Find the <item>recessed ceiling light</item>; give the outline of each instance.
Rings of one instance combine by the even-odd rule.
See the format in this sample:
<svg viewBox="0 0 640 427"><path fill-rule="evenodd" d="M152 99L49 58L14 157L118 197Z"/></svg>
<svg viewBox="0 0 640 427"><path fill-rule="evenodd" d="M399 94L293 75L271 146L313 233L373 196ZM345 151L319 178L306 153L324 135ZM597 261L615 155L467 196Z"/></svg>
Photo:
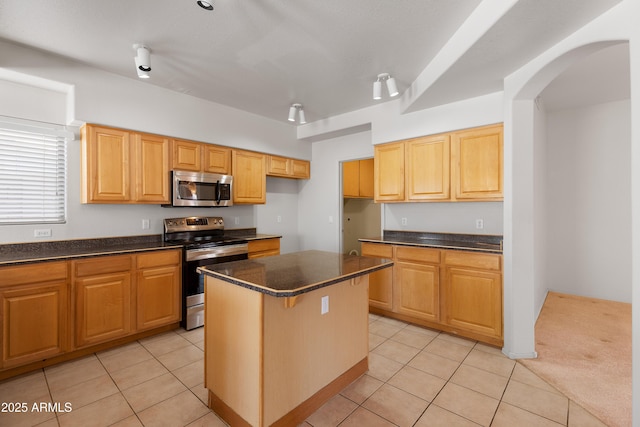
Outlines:
<svg viewBox="0 0 640 427"><path fill-rule="evenodd" d="M202 0L198 0L196 3L201 7L206 10L210 11L214 9L213 5L211 2Z"/></svg>

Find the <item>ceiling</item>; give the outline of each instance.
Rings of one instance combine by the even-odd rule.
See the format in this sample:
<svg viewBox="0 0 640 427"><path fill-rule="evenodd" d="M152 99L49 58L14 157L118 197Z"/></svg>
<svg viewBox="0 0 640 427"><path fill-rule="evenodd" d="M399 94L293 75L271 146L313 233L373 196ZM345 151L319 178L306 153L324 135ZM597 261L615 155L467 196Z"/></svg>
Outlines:
<svg viewBox="0 0 640 427"><path fill-rule="evenodd" d="M424 72L429 70L435 57L446 55L456 31L469 28L474 11L492 0L213 0L214 11L207 11L197 6L195 0L49 0L43 3L32 0L1 0L0 5L0 38L45 51L136 80L133 43L143 43L151 49L152 78L140 81L285 122L291 103L303 103L308 122L375 105L372 99L372 84L379 73L388 72L395 78L401 94ZM469 47L419 95L413 97L410 111L502 90L502 79L621 0L519 0L486 30L466 42Z"/></svg>

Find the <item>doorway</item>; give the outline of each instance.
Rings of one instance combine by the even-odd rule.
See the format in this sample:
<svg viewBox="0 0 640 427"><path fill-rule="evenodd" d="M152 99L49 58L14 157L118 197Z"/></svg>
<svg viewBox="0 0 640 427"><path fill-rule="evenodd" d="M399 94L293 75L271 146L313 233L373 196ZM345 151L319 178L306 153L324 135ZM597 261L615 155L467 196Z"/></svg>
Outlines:
<svg viewBox="0 0 640 427"><path fill-rule="evenodd" d="M373 158L368 158L342 162L341 168L342 176L342 216L342 253L360 255L360 243L358 239L363 238L376 237L380 235L381 219L381 205L374 202L373 183Z"/></svg>

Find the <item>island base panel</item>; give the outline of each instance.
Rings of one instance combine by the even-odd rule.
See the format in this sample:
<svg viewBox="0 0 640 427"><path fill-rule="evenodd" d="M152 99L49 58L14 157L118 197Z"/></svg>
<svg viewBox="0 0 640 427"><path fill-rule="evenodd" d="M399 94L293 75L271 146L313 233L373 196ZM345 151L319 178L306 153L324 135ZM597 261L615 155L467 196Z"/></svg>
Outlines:
<svg viewBox="0 0 640 427"><path fill-rule="evenodd" d="M336 379L274 423L273 422L272 427L280 427L295 426L301 423L334 396L368 371L368 358L365 358L342 375ZM251 427L251 424L247 422L231 408L212 392L209 390L208 406L221 418L231 426L246 427Z"/></svg>

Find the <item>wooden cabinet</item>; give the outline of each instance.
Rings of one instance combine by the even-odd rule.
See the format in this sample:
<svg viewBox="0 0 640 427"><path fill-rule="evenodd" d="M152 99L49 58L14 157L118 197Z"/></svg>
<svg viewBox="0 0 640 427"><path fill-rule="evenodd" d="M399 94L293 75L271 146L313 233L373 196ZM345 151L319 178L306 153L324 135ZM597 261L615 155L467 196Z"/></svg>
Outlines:
<svg viewBox="0 0 640 427"><path fill-rule="evenodd" d="M392 287L394 282L393 277L395 266L393 267L374 272L369 275L369 302L370 306L379 308L384 310L393 311L393 300ZM361 252L363 256L367 256L380 258L393 259L393 247L392 245L363 242L361 245Z"/></svg>
<svg viewBox="0 0 640 427"><path fill-rule="evenodd" d="M233 191L233 198L234 204L262 204L266 203L266 155L261 153L241 150L232 150L232 168L234 172Z"/></svg>
<svg viewBox="0 0 640 427"><path fill-rule="evenodd" d="M267 175L270 176L301 179L310 179L310 162L305 160L301 160L271 155L267 155Z"/></svg>
<svg viewBox="0 0 640 427"><path fill-rule="evenodd" d="M453 196L456 200L503 200L503 132L502 125L478 128L465 131L457 132L452 135L452 163L454 188L455 192Z"/></svg>
<svg viewBox="0 0 640 427"><path fill-rule="evenodd" d="M434 136L412 139L405 142L407 201L413 201L446 200L450 199L450 135L436 135Z"/></svg>
<svg viewBox="0 0 640 427"><path fill-rule="evenodd" d="M176 139L171 139L172 155L172 170L181 170L225 174L231 174L231 148L219 146L199 142Z"/></svg>
<svg viewBox="0 0 640 427"><path fill-rule="evenodd" d="M136 327L137 331L149 329L180 321L181 297L180 277L181 271L180 265L181 259L181 250L168 250L138 255L136 261L137 265L136 296Z"/></svg>
<svg viewBox="0 0 640 427"><path fill-rule="evenodd" d="M276 255L280 255L280 238L271 238L267 239L251 240L248 243L248 256L250 259Z"/></svg>
<svg viewBox="0 0 640 427"><path fill-rule="evenodd" d="M2 322L1 337L2 353L0 368L10 368L62 354L68 349L68 314L69 310L68 295L68 270L66 262L48 262L35 265L30 265L1 268L0 273L3 278L0 288L0 318Z"/></svg>
<svg viewBox="0 0 640 427"><path fill-rule="evenodd" d="M169 140L162 136L133 132L125 130L87 124L82 127L81 155L82 171L81 175L82 203L138 203L161 204L169 203Z"/></svg>
<svg viewBox="0 0 640 427"><path fill-rule="evenodd" d="M132 314L134 310L131 297L132 291L132 275L133 261L130 255L98 257L72 262L74 275L75 327L75 343L77 348L107 341L128 335L132 332Z"/></svg>
<svg viewBox="0 0 640 427"><path fill-rule="evenodd" d="M82 188L82 203L108 202L113 203L122 203L131 201L130 166L131 158L130 135L128 131L97 126L87 124L81 128Z"/></svg>
<svg viewBox="0 0 640 427"><path fill-rule="evenodd" d="M422 319L437 322L440 318L439 301L440 271L440 251L435 249L397 246L395 250L394 279L393 296L394 302L393 307L395 312Z"/></svg>
<svg viewBox="0 0 640 427"><path fill-rule="evenodd" d="M343 182L343 197L348 198L373 198L374 194L374 163L373 159L360 160L345 162L342 164L343 172L342 176Z"/></svg>
<svg viewBox="0 0 640 427"><path fill-rule="evenodd" d="M133 199L137 202L159 203L157 204L169 203L170 196L169 179L169 141L165 138L160 136L137 133L134 136L134 145L135 151L133 173L135 174L134 187L135 190Z"/></svg>
<svg viewBox="0 0 640 427"><path fill-rule="evenodd" d="M472 201L503 200L503 146L502 125L500 124L443 134L428 136L378 145L374 147L375 161L374 173L375 187L375 200L382 202Z"/></svg>
<svg viewBox="0 0 640 427"><path fill-rule="evenodd" d="M445 250L410 246L363 242L361 255L391 259L395 262L393 268L370 274L369 304L371 312L464 336L498 346L503 345L502 265L502 256L498 254Z"/></svg>
<svg viewBox="0 0 640 427"><path fill-rule="evenodd" d="M448 325L487 336L497 340L502 340L503 330L502 289L501 256L488 254L469 253L458 251L444 251L445 278L443 288L444 300L443 309L444 313L443 320Z"/></svg>
<svg viewBox="0 0 640 427"><path fill-rule="evenodd" d="M374 200L382 202L405 201L405 145L403 140L399 142L377 145L374 148Z"/></svg>

